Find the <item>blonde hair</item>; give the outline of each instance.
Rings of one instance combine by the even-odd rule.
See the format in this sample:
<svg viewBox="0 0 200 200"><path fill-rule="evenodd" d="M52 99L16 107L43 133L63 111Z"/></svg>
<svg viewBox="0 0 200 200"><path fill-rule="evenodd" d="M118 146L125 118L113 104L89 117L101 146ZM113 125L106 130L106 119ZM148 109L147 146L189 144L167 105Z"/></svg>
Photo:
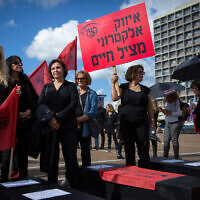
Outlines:
<svg viewBox="0 0 200 200"><path fill-rule="evenodd" d="M114 108L112 104L107 104L106 107L107 108L108 106L108 110L106 109L106 112L113 112L111 113L115 112Z"/></svg>
<svg viewBox="0 0 200 200"><path fill-rule="evenodd" d="M78 72L77 72L75 76L75 78L76 80L79 74L83 74L85 77L87 81L86 85L87 83L87 85L91 85L92 80L90 74L86 71L82 70ZM77 85L77 80L76 83Z"/></svg>
<svg viewBox="0 0 200 200"><path fill-rule="evenodd" d="M7 68L4 56L4 53L3 48L0 44L0 83L4 84L7 88L8 84L7 78L8 80Z"/></svg>

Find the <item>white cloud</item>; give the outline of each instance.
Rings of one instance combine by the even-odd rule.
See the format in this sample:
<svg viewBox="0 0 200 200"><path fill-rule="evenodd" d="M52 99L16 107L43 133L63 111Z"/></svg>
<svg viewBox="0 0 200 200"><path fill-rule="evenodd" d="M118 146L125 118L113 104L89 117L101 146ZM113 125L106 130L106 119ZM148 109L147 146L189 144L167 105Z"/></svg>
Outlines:
<svg viewBox="0 0 200 200"><path fill-rule="evenodd" d="M77 29L78 21L72 20L71 20L59 27L54 28L50 27L45 29L40 30L34 38L34 39L31 43L26 49L26 53L28 57L32 58L36 58L39 60L44 60L42 59L50 60L56 58L67 44L74 40L76 35L78 35L77 33ZM78 45L78 50L77 57L79 58L81 57L80 48Z"/></svg>
<svg viewBox="0 0 200 200"><path fill-rule="evenodd" d="M8 21L5 23L5 26L12 27L17 27L17 25L14 20L15 19L12 19Z"/></svg>
<svg viewBox="0 0 200 200"><path fill-rule="evenodd" d="M129 0L129 2L128 3L124 2L120 7L120 9L123 9L132 6L137 5L137 4L145 2L146 7L149 21L151 32L153 37L153 21L155 18L160 16L170 11L172 11L178 7L184 5L182 4L188 3L188 0L166 0L168 1L164 0Z"/></svg>
<svg viewBox="0 0 200 200"><path fill-rule="evenodd" d="M100 89L95 92L99 95L102 94L104 94L103 91L103 89Z"/></svg>
<svg viewBox="0 0 200 200"><path fill-rule="evenodd" d="M51 8L57 6L58 4L67 2L69 0L28 0L28 2L32 2L36 4L37 5L38 5L44 8Z"/></svg>

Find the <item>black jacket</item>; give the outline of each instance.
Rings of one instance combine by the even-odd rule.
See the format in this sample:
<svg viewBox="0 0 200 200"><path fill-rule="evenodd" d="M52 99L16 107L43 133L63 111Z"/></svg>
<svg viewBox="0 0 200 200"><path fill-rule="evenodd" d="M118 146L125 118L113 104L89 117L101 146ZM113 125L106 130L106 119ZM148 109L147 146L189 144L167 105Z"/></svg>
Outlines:
<svg viewBox="0 0 200 200"><path fill-rule="evenodd" d="M29 156L30 156L36 159L41 152L40 159L40 165L41 171L46 171L47 168L49 163L49 158L51 147L53 133L49 125L48 126L48 121L54 116L54 112L51 111L46 105L42 104L40 104L37 109L36 112L36 116L37 120L36 120L34 125L30 133L29 140Z"/></svg>
<svg viewBox="0 0 200 200"><path fill-rule="evenodd" d="M57 92L53 83L46 84L43 89L39 98L39 104L46 104L49 108L49 109L55 113L56 113L55 117L61 126L61 129L71 129L72 127L76 129L77 127L75 111L77 105L78 99L78 94L75 83L70 82L65 80L65 81L59 89Z"/></svg>

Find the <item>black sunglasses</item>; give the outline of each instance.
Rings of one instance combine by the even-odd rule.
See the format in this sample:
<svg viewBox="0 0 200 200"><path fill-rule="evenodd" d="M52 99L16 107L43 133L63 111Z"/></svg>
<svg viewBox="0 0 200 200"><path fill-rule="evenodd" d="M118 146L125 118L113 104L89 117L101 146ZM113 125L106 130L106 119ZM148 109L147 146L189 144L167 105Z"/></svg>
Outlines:
<svg viewBox="0 0 200 200"><path fill-rule="evenodd" d="M76 78L76 80L86 80L88 78Z"/></svg>
<svg viewBox="0 0 200 200"><path fill-rule="evenodd" d="M20 61L16 61L12 62L12 64L19 65L19 64L23 65L24 64Z"/></svg>

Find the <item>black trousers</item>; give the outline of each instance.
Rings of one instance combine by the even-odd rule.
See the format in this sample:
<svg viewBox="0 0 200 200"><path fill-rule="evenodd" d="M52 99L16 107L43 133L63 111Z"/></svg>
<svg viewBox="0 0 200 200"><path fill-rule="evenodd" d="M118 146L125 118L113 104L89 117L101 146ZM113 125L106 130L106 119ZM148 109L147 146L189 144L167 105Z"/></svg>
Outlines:
<svg viewBox="0 0 200 200"><path fill-rule="evenodd" d="M115 134L113 130L112 132L105 132L107 133L108 141L108 149L111 149L112 136L113 138L113 140L115 144L115 150L118 150L118 143L116 135L116 132Z"/></svg>
<svg viewBox="0 0 200 200"><path fill-rule="evenodd" d="M65 174L66 178L69 182L71 187L76 188L78 187L79 183L78 165L77 158L77 132L72 129L70 130L59 130L53 133L54 134L55 134L53 138L52 139L52 150L51 152L50 163L48 171L48 180L52 182L57 182L58 180L58 173L59 153L60 153L59 148L59 144L61 143L63 157L64 157L66 171Z"/></svg>
<svg viewBox="0 0 200 200"><path fill-rule="evenodd" d="M82 137L82 130L79 130L78 133L78 142L80 142L81 150L81 154L82 164L83 168L85 166L90 166L91 164L91 159L90 148L91 140L91 136L86 137Z"/></svg>
<svg viewBox="0 0 200 200"><path fill-rule="evenodd" d="M101 128L101 133L100 131L101 139L101 148L104 148L105 140L105 134L103 128Z"/></svg>
<svg viewBox="0 0 200 200"><path fill-rule="evenodd" d="M126 165L136 165L135 152L136 154L135 148L135 144L137 147L139 157L138 166L141 167L148 168L149 166L150 157L149 156L149 141L148 124L144 122L133 123L121 122L120 125L120 131L122 138L124 142L125 153L126 159Z"/></svg>

